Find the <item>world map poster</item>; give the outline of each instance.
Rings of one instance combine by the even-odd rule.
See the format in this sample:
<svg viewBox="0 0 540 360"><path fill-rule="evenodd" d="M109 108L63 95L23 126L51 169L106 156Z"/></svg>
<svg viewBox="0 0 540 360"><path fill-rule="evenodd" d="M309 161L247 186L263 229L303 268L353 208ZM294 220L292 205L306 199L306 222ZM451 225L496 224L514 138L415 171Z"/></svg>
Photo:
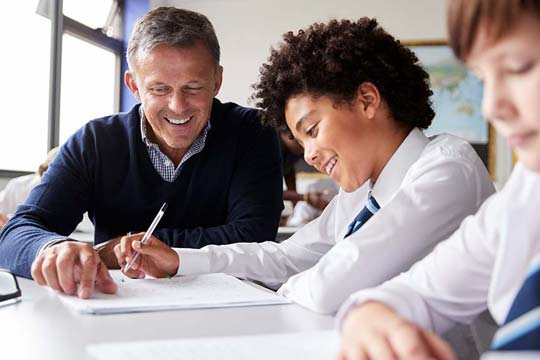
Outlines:
<svg viewBox="0 0 540 360"><path fill-rule="evenodd" d="M430 79L433 95L431 99L436 115L431 126L425 132L429 136L441 133L449 133L464 138L474 144L487 144L489 139L488 126L483 117L481 109L482 87L480 80L471 73L457 60L448 46L444 45L409 46L417 56L421 64L430 75Z"/></svg>

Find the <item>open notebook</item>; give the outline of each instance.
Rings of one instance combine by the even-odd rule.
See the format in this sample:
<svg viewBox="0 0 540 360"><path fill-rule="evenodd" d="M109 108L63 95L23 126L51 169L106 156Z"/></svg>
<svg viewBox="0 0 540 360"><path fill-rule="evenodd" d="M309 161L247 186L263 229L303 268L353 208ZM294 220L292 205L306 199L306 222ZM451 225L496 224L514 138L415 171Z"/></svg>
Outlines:
<svg viewBox="0 0 540 360"><path fill-rule="evenodd" d="M85 300L72 296L60 295L63 302L79 312L93 314L108 314L132 312L160 311L164 310L229 307L282 304L290 303L290 301L268 290L253 286L229 275L219 273L194 276L177 277L162 279L129 279L119 271L112 271L111 274L118 286L118 292L112 295L95 292L91 298Z"/></svg>
<svg viewBox="0 0 540 360"><path fill-rule="evenodd" d="M296 360L300 359L319 360L333 360L337 358L339 347L339 337L337 332L332 330L321 331L279 334L257 335L229 337L217 337L188 339L108 343L93 344L86 347L87 353L93 358L99 360L144 360L149 359L172 360L217 360Z"/></svg>

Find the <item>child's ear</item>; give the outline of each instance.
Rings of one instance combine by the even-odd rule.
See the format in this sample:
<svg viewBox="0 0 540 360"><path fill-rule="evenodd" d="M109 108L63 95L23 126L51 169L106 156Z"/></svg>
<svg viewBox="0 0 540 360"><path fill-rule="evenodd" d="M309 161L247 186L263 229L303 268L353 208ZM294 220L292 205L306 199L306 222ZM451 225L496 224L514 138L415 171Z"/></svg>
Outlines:
<svg viewBox="0 0 540 360"><path fill-rule="evenodd" d="M357 102L361 105L362 109L365 113L368 118L373 118L375 115L380 105L381 101L381 96L377 88L373 83L369 82L364 82L358 86L357 93Z"/></svg>

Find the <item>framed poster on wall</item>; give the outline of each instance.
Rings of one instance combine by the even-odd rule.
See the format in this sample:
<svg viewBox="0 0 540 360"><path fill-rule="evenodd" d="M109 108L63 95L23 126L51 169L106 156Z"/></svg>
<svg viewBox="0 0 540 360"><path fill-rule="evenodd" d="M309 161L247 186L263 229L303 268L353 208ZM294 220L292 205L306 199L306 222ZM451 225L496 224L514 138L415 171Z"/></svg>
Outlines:
<svg viewBox="0 0 540 360"><path fill-rule="evenodd" d="M436 115L431 126L424 132L429 136L441 133L449 133L464 138L472 144L492 174L494 174L494 146L493 131L483 117L481 107L483 89L480 80L467 70L453 54L446 41L442 40L435 40L431 41L415 41L403 42L403 44L413 50L421 63L430 76L430 81L433 94L431 98Z"/></svg>

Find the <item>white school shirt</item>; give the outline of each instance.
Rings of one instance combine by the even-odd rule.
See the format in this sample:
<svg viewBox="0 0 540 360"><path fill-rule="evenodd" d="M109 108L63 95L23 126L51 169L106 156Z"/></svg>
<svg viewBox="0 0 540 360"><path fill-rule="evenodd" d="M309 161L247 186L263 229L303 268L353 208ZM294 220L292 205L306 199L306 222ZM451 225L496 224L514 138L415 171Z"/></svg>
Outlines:
<svg viewBox="0 0 540 360"><path fill-rule="evenodd" d="M354 192L340 191L318 218L303 227L284 242L240 243L219 246L210 245L200 249L175 249L179 256L178 275L224 272L237 277L258 281L276 289L282 284L278 292L303 306L320 313L334 313L350 294L360 289L375 286L409 268L414 262L428 253L435 244L449 236L465 216L476 212L481 203L495 190L484 165L466 141L450 135L441 135L431 141L418 129L413 129L387 163L373 187L367 182ZM344 239L348 226L364 206L370 190L382 208L355 233Z"/></svg>
<svg viewBox="0 0 540 360"><path fill-rule="evenodd" d="M24 203L30 192L40 181L40 176L34 173L32 174L26 175L14 178L9 181L3 191L0 192L0 212L11 218L14 214L18 205L20 205Z"/></svg>
<svg viewBox="0 0 540 360"><path fill-rule="evenodd" d="M341 308L339 316L341 320L353 306L368 300L379 300L393 308L401 315L420 326L442 334L456 323L469 323L487 307L498 324L503 323L511 305L524 280L531 261L540 253L540 173L533 172L518 164L504 188L486 201L476 215L468 217L451 237L437 246L428 256L413 266L411 270L376 288L364 290L354 294Z"/></svg>

